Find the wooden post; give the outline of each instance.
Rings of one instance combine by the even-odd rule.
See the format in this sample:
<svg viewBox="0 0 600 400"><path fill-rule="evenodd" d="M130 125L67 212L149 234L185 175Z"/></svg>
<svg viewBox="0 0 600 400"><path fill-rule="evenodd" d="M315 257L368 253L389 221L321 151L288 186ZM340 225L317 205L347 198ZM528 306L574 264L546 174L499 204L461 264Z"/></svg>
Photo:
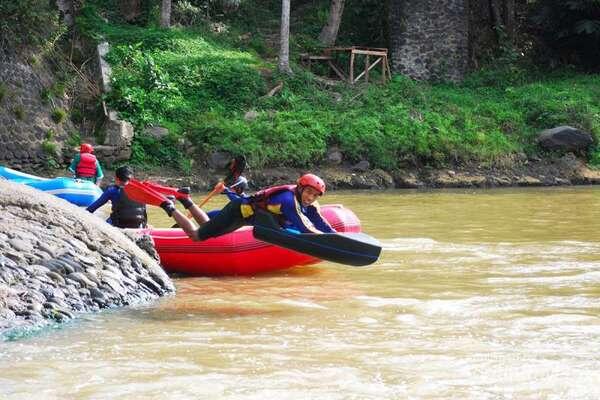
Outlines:
<svg viewBox="0 0 600 400"><path fill-rule="evenodd" d="M386 70L387 60L387 56L384 55L383 57L382 68L382 84L385 84L386 82Z"/></svg>
<svg viewBox="0 0 600 400"><path fill-rule="evenodd" d="M369 81L369 75L370 59L370 55L366 55L365 73L365 80L367 84Z"/></svg>

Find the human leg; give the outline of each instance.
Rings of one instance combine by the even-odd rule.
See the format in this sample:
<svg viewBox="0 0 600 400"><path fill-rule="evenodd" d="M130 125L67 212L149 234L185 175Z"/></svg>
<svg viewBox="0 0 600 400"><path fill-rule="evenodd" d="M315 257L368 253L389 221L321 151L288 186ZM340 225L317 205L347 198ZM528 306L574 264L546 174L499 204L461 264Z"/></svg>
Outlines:
<svg viewBox="0 0 600 400"><path fill-rule="evenodd" d="M232 201L225 206L215 217L199 227L196 231L192 239L197 240L205 240L209 238L219 236L233 231L246 224L246 220L242 217L240 209L240 202L236 201Z"/></svg>

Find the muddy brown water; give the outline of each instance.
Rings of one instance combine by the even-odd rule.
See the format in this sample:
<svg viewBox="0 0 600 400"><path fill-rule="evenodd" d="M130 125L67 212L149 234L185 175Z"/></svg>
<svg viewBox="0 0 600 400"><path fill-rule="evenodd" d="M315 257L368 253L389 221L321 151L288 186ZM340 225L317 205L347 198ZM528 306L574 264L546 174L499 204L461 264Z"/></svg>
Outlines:
<svg viewBox="0 0 600 400"><path fill-rule="evenodd" d="M359 269L326 263L253 278L176 278L177 294L153 304L82 316L73 322L12 341L0 342L0 399L200 399L600 399L600 358L598 354L600 330L600 188L578 187L571 188L369 193L353 192L326 195L324 202L346 204L362 219L364 230L380 239L385 249L378 264ZM150 215L155 225L167 225L161 209Z"/></svg>

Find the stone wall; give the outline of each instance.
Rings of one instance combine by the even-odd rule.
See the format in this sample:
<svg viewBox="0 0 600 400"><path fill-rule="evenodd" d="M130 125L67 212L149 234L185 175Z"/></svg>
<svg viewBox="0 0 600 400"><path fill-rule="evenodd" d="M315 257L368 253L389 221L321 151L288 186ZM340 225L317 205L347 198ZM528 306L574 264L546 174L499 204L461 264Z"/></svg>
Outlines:
<svg viewBox="0 0 600 400"><path fill-rule="evenodd" d="M393 70L419 80L445 80L458 81L463 78L468 66L468 0L390 0L390 11L391 61Z"/></svg>
<svg viewBox="0 0 600 400"><path fill-rule="evenodd" d="M131 147L134 134L134 130L132 124L126 121L120 120L116 111L109 109L103 101L103 107L105 118L105 126L106 138L105 143L101 146L96 146L97 155L102 157L102 158L108 166L117 161L129 160L131 153ZM110 92L111 88L110 82L112 70L105 58L109 51L110 47L108 42L103 42L97 45L98 74L98 80L104 93Z"/></svg>
<svg viewBox="0 0 600 400"><path fill-rule="evenodd" d="M0 51L0 164L19 169L34 169L45 165L50 154L43 146L44 141L55 143L60 158L61 144L74 129L68 117L64 122L56 123L52 120L51 115L54 109L59 108L66 109L66 98L44 98L43 93L51 88L55 80L50 68L41 61L39 57L31 56L17 56Z"/></svg>
<svg viewBox="0 0 600 400"><path fill-rule="evenodd" d="M68 117L70 103L76 101L52 90L56 85L56 79L49 65L39 57L32 55L23 55L17 56L11 53L0 51L0 164L14 168L34 171L47 166L50 158L54 159L59 165L68 163L74 153L74 149L65 147L65 142L72 133L84 134L85 129L77 129ZM119 119L116 112L104 108L104 122L105 143L96 143L94 137L82 137L84 141L92 143L96 149L96 154L104 166L109 166L117 161L128 160L131 155L131 145L134 133L132 125ZM98 45L96 54L98 66L92 70L104 92L110 91L110 67L103 58L108 51L108 44ZM58 124L52 120L52 112L58 108L63 109L68 116ZM48 150L55 147L56 153Z"/></svg>

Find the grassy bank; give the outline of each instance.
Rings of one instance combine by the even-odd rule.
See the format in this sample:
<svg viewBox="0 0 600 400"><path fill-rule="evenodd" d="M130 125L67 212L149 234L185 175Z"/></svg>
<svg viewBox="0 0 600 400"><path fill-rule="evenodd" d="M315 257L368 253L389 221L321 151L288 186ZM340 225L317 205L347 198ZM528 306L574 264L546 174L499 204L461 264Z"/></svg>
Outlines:
<svg viewBox="0 0 600 400"><path fill-rule="evenodd" d="M227 21L225 32L214 33L209 22L203 20L190 27L177 27L167 30L108 22L100 18L101 7L87 7L78 23L89 36L106 38L112 45L109 60L113 66L113 90L107 98L108 103L140 131L149 124L168 127L171 135L158 141L138 133L135 140L133 161L138 164L167 165L189 170L190 158L201 158L214 149L249 155L251 164L256 167L281 165L299 167L320 164L328 148L336 144L348 162L368 159L372 166L389 170L408 165L428 165L437 166L475 161L484 163L509 162L518 154L537 155L540 151L535 144L535 136L539 130L565 124L579 127L600 138L600 76L564 72L560 74L545 75L510 66L474 73L461 85L421 83L396 75L390 84L352 87L341 85L330 87L322 84L311 74L297 68L294 77L279 76L272 61L274 51L267 44L265 30L277 24L267 21L253 26L247 18ZM589 157L592 164L600 165L600 147L591 150ZM265 96L269 89L283 81L283 90L271 97ZM186 153L186 143L194 145L194 154ZM244 118L249 110L257 111L255 118ZM296 41L293 48L297 52L303 44ZM322 22L317 14L313 28ZM303 40L310 36L303 33L297 39ZM302 32L310 32L312 28L307 25Z"/></svg>

